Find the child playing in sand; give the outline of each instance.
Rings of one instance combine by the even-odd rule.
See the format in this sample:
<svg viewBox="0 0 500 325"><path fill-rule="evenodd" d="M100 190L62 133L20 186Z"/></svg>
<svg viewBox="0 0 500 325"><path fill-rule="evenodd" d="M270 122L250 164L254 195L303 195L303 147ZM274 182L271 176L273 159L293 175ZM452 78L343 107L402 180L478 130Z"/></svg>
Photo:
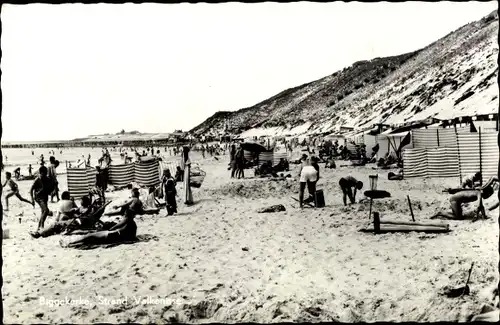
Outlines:
<svg viewBox="0 0 500 325"><path fill-rule="evenodd" d="M51 179L47 177L47 169L44 165L39 168L39 176L35 180L30 190L30 192L32 203L36 201L41 209L41 214L38 225L38 230L43 229L46 218L51 213L48 208L48 199L49 195L53 192L54 186Z"/></svg>
<svg viewBox="0 0 500 325"><path fill-rule="evenodd" d="M34 208L34 203L29 201L25 199L20 195L17 183L15 183L10 172L5 173L6 177L6 181L3 185L3 187L7 186L8 184L10 190L6 195L5 199L6 203L6 209L3 210L5 211L9 211L9 198L13 196L17 196L16 197L23 202L25 202L31 204Z"/></svg>
<svg viewBox="0 0 500 325"><path fill-rule="evenodd" d="M347 206L347 197L349 197L351 204L355 203L356 192L357 190L361 190L363 186L362 182L355 179L355 178L351 176L347 176L340 179L339 184L343 193L343 201L345 206Z"/></svg>

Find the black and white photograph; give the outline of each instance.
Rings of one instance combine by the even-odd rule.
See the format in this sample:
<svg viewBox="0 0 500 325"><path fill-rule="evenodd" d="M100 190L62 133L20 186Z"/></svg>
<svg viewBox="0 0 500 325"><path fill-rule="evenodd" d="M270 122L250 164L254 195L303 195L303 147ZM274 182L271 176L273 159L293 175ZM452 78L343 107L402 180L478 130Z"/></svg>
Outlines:
<svg viewBox="0 0 500 325"><path fill-rule="evenodd" d="M499 22L497 1L301 2L281 3L121 3L2 4L1 11L1 236L3 324L183 323L458 322L499 322L499 224L500 220L499 105Z"/></svg>

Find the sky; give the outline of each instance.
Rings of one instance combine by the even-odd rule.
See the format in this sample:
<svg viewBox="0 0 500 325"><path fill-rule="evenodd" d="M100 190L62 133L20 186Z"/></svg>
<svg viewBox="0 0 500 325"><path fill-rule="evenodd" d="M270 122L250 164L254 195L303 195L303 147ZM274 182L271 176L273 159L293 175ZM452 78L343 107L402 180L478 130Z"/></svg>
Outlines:
<svg viewBox="0 0 500 325"><path fill-rule="evenodd" d="M75 4L53 5L46 4L4 5L1 12L2 26L2 124L3 128L2 141L65 140L89 135L137 130L141 132L172 132L176 129L190 130L218 111L232 111L252 106L286 89L319 79L358 61L410 52L426 46L469 22L478 20L498 8L497 2L412 2L402 3L345 3L341 2L323 3L298 2L294 3L158 4Z"/></svg>

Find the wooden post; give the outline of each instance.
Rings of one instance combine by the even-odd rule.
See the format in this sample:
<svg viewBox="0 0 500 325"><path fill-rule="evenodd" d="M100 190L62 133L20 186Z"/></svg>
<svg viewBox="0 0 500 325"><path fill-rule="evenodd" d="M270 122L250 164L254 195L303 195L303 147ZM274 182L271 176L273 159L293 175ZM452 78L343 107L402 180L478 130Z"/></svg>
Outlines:
<svg viewBox="0 0 500 325"><path fill-rule="evenodd" d="M456 140L457 142L458 163L459 163L459 187L461 187L462 182L461 165L460 153L459 138L458 134L455 127Z"/></svg>
<svg viewBox="0 0 500 325"><path fill-rule="evenodd" d="M479 146L480 164L480 169L481 175L483 174L482 171L482 146L481 139L482 141L481 132L481 128L480 126L478 130L479 136ZM483 184L483 177L481 177L480 182L481 187Z"/></svg>
<svg viewBox="0 0 500 325"><path fill-rule="evenodd" d="M438 148L440 146L439 135L439 130L437 127L436 131L437 133L437 142Z"/></svg>
<svg viewBox="0 0 500 325"><path fill-rule="evenodd" d="M373 198L370 198L369 214L369 218L371 218L372 206Z"/></svg>
<svg viewBox="0 0 500 325"><path fill-rule="evenodd" d="M373 213L374 217L374 231L375 233L379 233L380 231L380 219L378 211Z"/></svg>
<svg viewBox="0 0 500 325"><path fill-rule="evenodd" d="M411 201L409 195L407 195L407 196L409 207L411 214L411 216L414 223L415 221L414 214L412 208Z"/></svg>

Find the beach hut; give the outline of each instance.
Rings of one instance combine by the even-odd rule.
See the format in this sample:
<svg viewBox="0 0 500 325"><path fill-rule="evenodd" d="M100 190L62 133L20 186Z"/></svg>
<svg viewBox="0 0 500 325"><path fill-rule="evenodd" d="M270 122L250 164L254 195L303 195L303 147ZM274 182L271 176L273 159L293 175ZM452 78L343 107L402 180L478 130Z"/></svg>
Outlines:
<svg viewBox="0 0 500 325"><path fill-rule="evenodd" d="M406 131L397 133L392 133L388 130L378 135L377 136L377 142L380 147L377 158L382 158L388 153L397 157L401 154L402 150L405 148L410 148L413 146L410 131Z"/></svg>

